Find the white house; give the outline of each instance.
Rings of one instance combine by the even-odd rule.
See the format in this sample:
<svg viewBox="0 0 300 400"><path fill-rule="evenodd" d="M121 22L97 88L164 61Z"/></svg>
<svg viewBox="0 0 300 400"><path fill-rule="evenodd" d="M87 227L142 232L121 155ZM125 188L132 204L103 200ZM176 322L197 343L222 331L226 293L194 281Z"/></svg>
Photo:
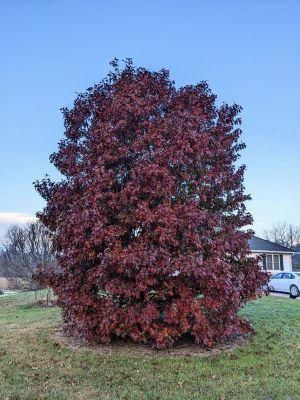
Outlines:
<svg viewBox="0 0 300 400"><path fill-rule="evenodd" d="M255 256L259 255L262 256L262 269L272 273L283 270L286 271L292 271L292 257L294 253L294 250L285 247L261 238L254 236L249 241L249 246L252 254Z"/></svg>

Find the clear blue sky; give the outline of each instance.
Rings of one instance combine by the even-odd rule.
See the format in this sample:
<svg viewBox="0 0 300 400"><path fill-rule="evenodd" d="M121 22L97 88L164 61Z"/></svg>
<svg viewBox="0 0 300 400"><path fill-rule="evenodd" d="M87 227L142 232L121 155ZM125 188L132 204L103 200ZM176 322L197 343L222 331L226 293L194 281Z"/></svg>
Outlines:
<svg viewBox="0 0 300 400"><path fill-rule="evenodd" d="M77 91L81 91L103 78L108 69L110 59L132 57L135 64L153 69L168 68L178 86L206 79L213 91L218 94L219 100L243 105L243 138L247 145L241 160L248 165L245 182L247 192L252 194L253 200L247 204L255 219L255 228L259 234L276 220L285 220L300 225L300 176L299 172L300 132L300 2L287 0L225 1L161 1L155 0L143 1L57 0L31 1L2 0L0 14L1 61L0 70L1 89L0 102L1 134L0 163L1 193L0 198L0 229L13 220L22 220L23 215L31 216L44 205L32 185L33 180L41 178L46 172L55 177L56 173L49 164L48 155L57 149L57 143L64 133L60 107L71 105Z"/></svg>

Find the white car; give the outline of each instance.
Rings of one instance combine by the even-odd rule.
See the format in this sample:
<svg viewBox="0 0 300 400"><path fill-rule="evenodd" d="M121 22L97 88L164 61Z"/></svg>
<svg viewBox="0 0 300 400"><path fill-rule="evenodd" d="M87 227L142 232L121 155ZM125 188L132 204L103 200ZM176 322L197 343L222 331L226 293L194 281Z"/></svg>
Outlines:
<svg viewBox="0 0 300 400"><path fill-rule="evenodd" d="M283 271L272 276L269 282L269 289L272 291L286 292L289 293L291 298L295 298L299 296L300 294L300 272L287 272Z"/></svg>

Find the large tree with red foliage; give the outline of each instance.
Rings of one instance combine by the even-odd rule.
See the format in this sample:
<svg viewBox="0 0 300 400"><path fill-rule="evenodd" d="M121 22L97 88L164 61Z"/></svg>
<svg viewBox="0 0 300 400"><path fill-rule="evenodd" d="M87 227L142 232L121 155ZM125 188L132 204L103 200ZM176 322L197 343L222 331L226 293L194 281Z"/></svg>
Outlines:
<svg viewBox="0 0 300 400"><path fill-rule="evenodd" d="M199 344L210 347L219 340L250 330L250 325L236 315L240 307L259 294L261 285L267 280L255 260L247 257L248 247L247 242L252 232L242 229L253 222L243 203L250 198L244 194L243 179L245 166L235 166L243 145L240 141L240 108L237 104L216 106L216 97L205 82L177 89L169 77L168 71L152 72L143 68L135 68L128 59L123 69L119 69L118 62L113 62L113 71L101 82L78 96L72 109L63 109L65 125L65 138L60 142L58 152L51 155L51 161L65 178L59 182L51 182L48 178L36 184L37 189L47 202L45 209L37 215L54 234L54 243L62 273L46 277L53 288L62 309L65 325L72 334L79 335L89 342L107 342L117 337L126 337L138 342L152 343L158 348L170 346L181 337L189 335Z"/></svg>

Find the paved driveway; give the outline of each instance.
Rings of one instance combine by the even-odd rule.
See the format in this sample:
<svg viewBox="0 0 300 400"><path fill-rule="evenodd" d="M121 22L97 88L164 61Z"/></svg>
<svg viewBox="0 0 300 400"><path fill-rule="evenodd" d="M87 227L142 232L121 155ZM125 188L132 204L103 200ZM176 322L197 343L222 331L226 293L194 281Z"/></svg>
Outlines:
<svg viewBox="0 0 300 400"><path fill-rule="evenodd" d="M283 297L288 298L290 297L289 294L285 293L277 292L271 292L270 295L272 296ZM296 300L300 300L300 296L295 299Z"/></svg>

